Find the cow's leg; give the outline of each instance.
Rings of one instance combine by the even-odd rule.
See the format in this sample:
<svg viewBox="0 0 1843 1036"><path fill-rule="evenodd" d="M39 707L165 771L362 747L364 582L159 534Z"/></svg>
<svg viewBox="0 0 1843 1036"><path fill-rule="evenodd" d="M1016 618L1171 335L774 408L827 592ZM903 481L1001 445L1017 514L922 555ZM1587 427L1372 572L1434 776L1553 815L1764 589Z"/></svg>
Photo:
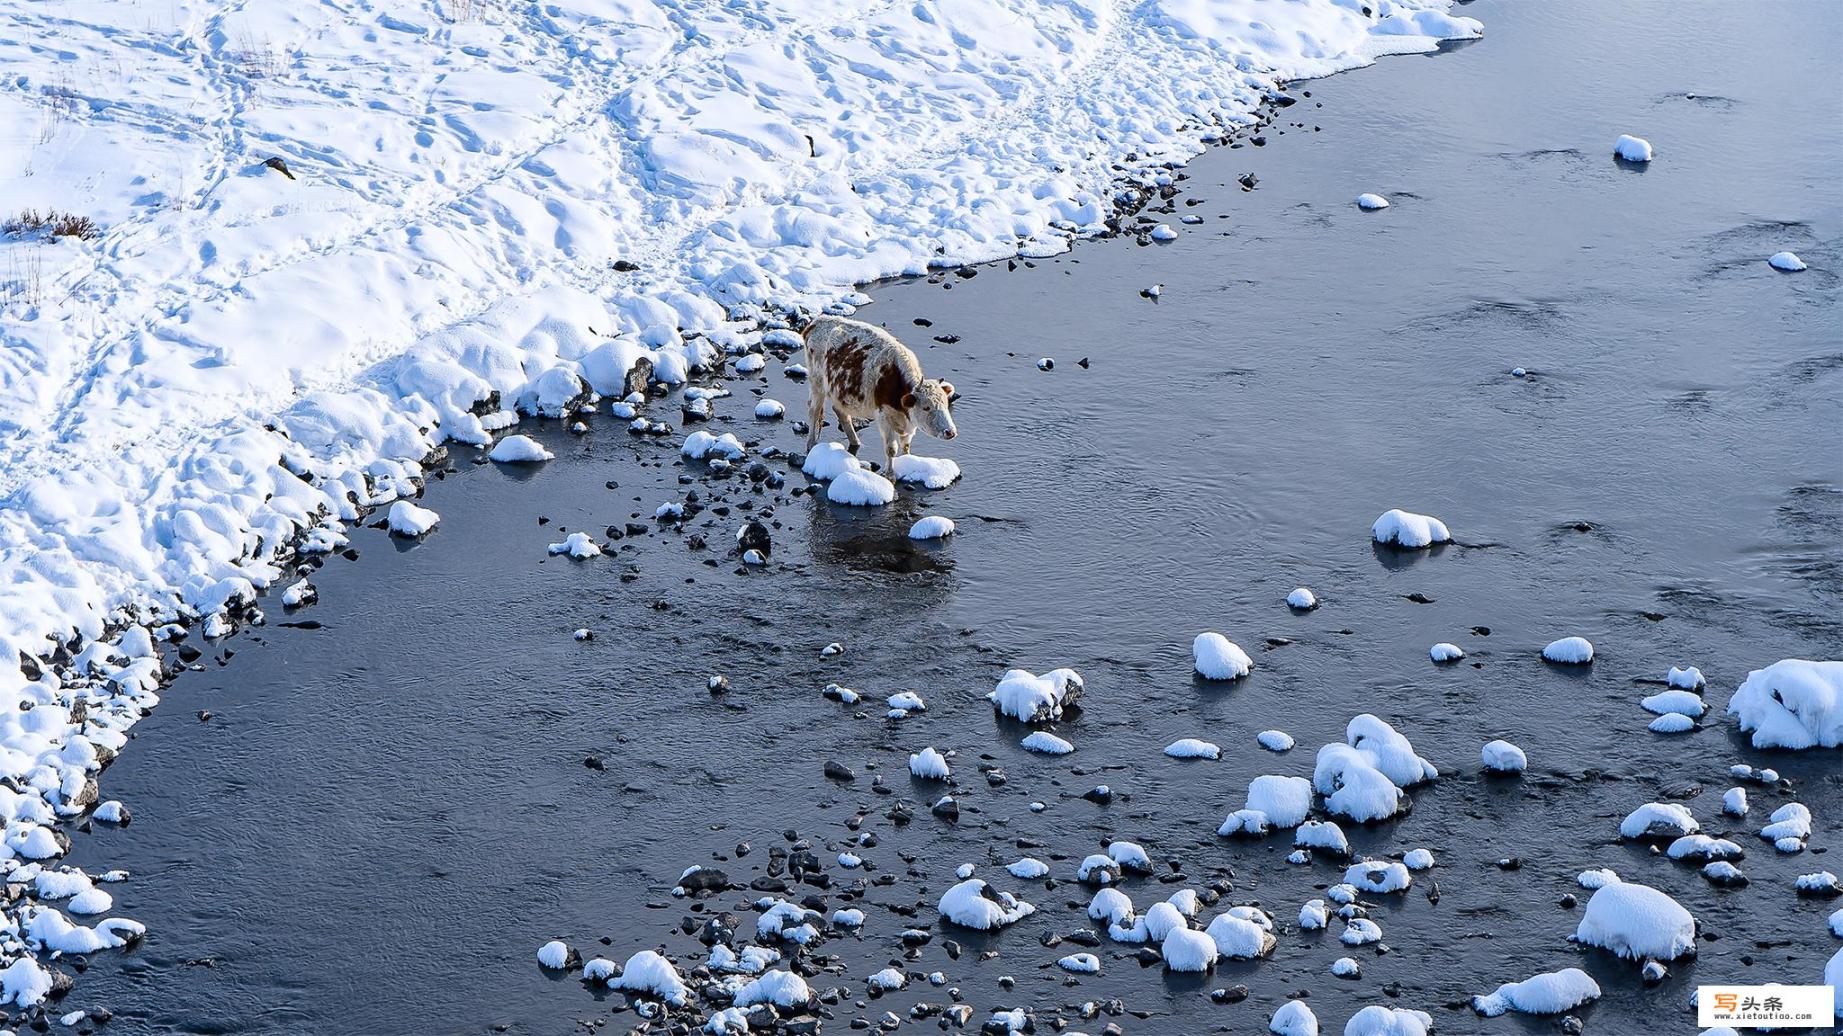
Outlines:
<svg viewBox="0 0 1843 1036"><path fill-rule="evenodd" d="M822 377L809 377L809 428L806 440L806 449L810 452L818 443L824 421L826 401L826 388Z"/></svg>
<svg viewBox="0 0 1843 1036"><path fill-rule="evenodd" d="M880 413L878 423L886 460L884 470L886 475L893 477L895 457L902 451L900 447L902 435L886 412Z"/></svg>
<svg viewBox="0 0 1843 1036"><path fill-rule="evenodd" d="M846 435L850 450L854 453L860 448L861 442L854 422L846 412L842 403L834 402L834 412L838 423Z"/></svg>

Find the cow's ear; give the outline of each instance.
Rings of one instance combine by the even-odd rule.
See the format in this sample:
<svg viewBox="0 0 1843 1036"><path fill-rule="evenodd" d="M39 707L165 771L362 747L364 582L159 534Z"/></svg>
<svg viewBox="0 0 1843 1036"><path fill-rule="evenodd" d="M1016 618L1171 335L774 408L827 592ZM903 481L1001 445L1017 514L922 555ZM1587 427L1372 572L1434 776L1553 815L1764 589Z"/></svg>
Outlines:
<svg viewBox="0 0 1843 1036"><path fill-rule="evenodd" d="M940 380L939 386L944 395L950 400L956 395L955 389L951 382L944 380Z"/></svg>
<svg viewBox="0 0 1843 1036"><path fill-rule="evenodd" d="M917 396L912 391L904 394L901 400L901 407L906 410L914 408L917 402Z"/></svg>

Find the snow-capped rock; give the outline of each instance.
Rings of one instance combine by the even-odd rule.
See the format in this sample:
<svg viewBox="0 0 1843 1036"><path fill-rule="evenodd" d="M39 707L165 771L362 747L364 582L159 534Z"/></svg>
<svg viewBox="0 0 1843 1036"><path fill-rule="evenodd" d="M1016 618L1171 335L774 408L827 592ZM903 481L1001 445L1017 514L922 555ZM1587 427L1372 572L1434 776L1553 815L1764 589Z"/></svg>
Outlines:
<svg viewBox="0 0 1843 1036"><path fill-rule="evenodd" d="M940 515L928 515L913 523L908 534L911 539L922 540L941 539L952 535L956 530L956 525L953 520Z"/></svg>
<svg viewBox="0 0 1843 1036"><path fill-rule="evenodd" d="M1167 746L1163 751L1166 756L1183 759L1218 759L1220 755L1220 747L1213 743L1194 738L1182 738Z"/></svg>
<svg viewBox="0 0 1843 1036"><path fill-rule="evenodd" d="M1361 209L1368 211L1374 211L1389 208L1390 202L1381 195L1367 192L1357 196L1355 204Z"/></svg>
<svg viewBox="0 0 1843 1036"><path fill-rule="evenodd" d="M1602 885L1590 899L1573 939L1582 944L1599 947L1631 960L1654 959L1668 961L1693 953L1696 946L1696 924L1691 914L1665 893L1644 885L1623 881Z"/></svg>
<svg viewBox="0 0 1843 1036"><path fill-rule="evenodd" d="M987 696L998 713L1026 722L1045 722L1061 718L1065 710L1074 705L1079 698L1083 686L1081 676L1072 669L1063 668L1050 671L1040 676L1025 670L1010 669Z"/></svg>
<svg viewBox="0 0 1843 1036"><path fill-rule="evenodd" d="M554 455L547 449L530 437L522 435L511 435L500 440L489 453L489 459L498 463L532 463L550 460Z"/></svg>
<svg viewBox="0 0 1843 1036"><path fill-rule="evenodd" d="M1793 252L1782 250L1771 255L1768 259L1769 264L1775 269L1786 272L1801 272L1807 269L1807 264Z"/></svg>
<svg viewBox="0 0 1843 1036"><path fill-rule="evenodd" d="M1653 146L1645 139L1630 135L1620 135L1614 144L1614 153L1621 160L1636 163L1647 163L1653 159Z"/></svg>
<svg viewBox="0 0 1843 1036"><path fill-rule="evenodd" d="M1382 514L1372 525L1372 535L1375 542L1411 549L1425 548L1438 543L1450 542L1451 536L1447 527L1439 518L1396 509L1392 509Z"/></svg>
<svg viewBox="0 0 1843 1036"><path fill-rule="evenodd" d="M433 530L440 521L440 517L435 511L417 506L406 500L399 500L393 503L387 514L387 528L394 535L406 538L418 538Z"/></svg>
<svg viewBox="0 0 1843 1036"><path fill-rule="evenodd" d="M1531 1014L1560 1014L1599 997L1602 993L1597 983L1580 968L1568 968L1536 975L1522 981L1502 984L1493 993L1473 997L1473 1009L1486 1017L1495 1017L1510 1011Z"/></svg>
<svg viewBox="0 0 1843 1036"><path fill-rule="evenodd" d="M1560 664L1586 664L1592 662L1594 655L1593 645L1585 637L1571 636L1551 641L1542 651L1542 658L1548 662Z"/></svg>
<svg viewBox="0 0 1843 1036"><path fill-rule="evenodd" d="M1813 661L1786 659L1750 673L1733 695L1726 712L1739 718L1741 730L1751 733L1754 748L1806 749L1815 747L1832 748L1843 746L1843 661Z"/></svg>
<svg viewBox="0 0 1843 1036"><path fill-rule="evenodd" d="M1213 632L1203 632L1193 640L1193 652L1195 671L1204 678L1214 680L1234 680L1245 676L1251 671L1252 661L1244 651L1221 634Z"/></svg>
<svg viewBox="0 0 1843 1036"><path fill-rule="evenodd" d="M943 894L938 905L939 912L944 919L960 926L983 931L992 931L1013 923L1034 912L1035 907L1009 893L991 889L983 879L969 878L954 885Z"/></svg>
<svg viewBox="0 0 1843 1036"><path fill-rule="evenodd" d="M1521 748L1507 741L1499 739L1486 743L1481 750L1481 763L1486 770L1497 773L1519 773L1526 770L1528 763L1526 755Z"/></svg>
<svg viewBox="0 0 1843 1036"><path fill-rule="evenodd" d="M883 506L894 500L896 487L889 480L878 474L860 466L840 472L827 486L827 499L832 503L853 506Z"/></svg>

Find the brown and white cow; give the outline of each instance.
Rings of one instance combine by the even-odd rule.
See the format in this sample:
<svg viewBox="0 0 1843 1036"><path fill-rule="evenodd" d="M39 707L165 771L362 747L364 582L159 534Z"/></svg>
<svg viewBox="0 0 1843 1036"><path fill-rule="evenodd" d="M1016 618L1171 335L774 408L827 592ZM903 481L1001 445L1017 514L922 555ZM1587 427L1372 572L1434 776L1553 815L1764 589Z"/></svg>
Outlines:
<svg viewBox="0 0 1843 1036"><path fill-rule="evenodd" d="M950 411L954 388L950 382L924 378L917 356L891 334L868 323L835 316L820 316L803 332L810 397L807 450L817 445L828 399L854 453L861 444L854 421L875 418L879 424L885 451L885 472L892 471L896 456L907 455L918 426L940 439L951 440L958 434Z"/></svg>

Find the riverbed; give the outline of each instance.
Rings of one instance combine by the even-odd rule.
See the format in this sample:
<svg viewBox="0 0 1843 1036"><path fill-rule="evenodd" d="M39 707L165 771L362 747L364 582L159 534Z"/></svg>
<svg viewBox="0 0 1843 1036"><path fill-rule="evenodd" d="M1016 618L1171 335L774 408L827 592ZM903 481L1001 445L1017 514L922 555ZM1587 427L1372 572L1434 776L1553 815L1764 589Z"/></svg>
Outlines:
<svg viewBox="0 0 1843 1036"><path fill-rule="evenodd" d="M1843 634L1843 363L1837 318L1843 106L1834 87L1843 13L1826 3L1646 5L1480 1L1485 40L1297 86L1264 139L1199 157L1158 219L1181 232L1170 244L1115 237L1057 257L877 286L860 316L892 328L960 392L956 441L916 440L916 452L955 459L964 479L867 511L716 478L604 413L581 435L554 424L525 428L558 455L535 469L487 464L460 448L423 497L442 525L414 546L368 528L312 577L321 601L219 644L173 686L102 781L135 822L76 838L71 864L129 869L115 911L149 924L144 944L93 959L72 1000L113 1009L112 1031L144 1033L564 1033L639 1025L625 1001L535 963L549 938L619 961L640 949L698 950L671 889L686 866L718 864L746 883L793 831L829 861L859 829L876 834L865 929L824 942L840 969L811 983L851 989L826 1030L949 997L923 980L860 1007L866 976L887 965L942 974L977 1011L1026 1006L1044 1023L1110 997L1132 1013L1071 1026L1149 1034L1262 1031L1274 1008L1303 992L1329 1032L1371 1002L1430 1011L1440 1032L1553 1032L1553 1019L1478 1019L1466 999L1542 970L1585 967L1606 995L1579 1013L1591 1033L1692 1032L1687 997L1698 982L1815 982L1836 945L1823 923L1834 904L1793 895L1794 876L1823 869L1843 805L1837 752L1754 752L1720 710L1745 674L1784 657L1836 658ZM1296 929L1298 907L1344 873L1341 863L1288 864L1289 837L1229 842L1214 832L1261 773L1311 775L1313 753L1366 711L1394 723L1442 772L1400 821L1348 830L1359 854L1430 848L1440 862L1404 895L1371 896L1389 953ZM1115 837L1139 842L1183 881L1127 880L1142 908L1186 885L1266 908L1280 925L1274 958L1176 978L1103 940L1101 975L1071 979L1039 940L1089 926L1074 864ZM1597 866L1666 890L1699 918L1705 942L1653 987L1630 964L1572 946L1577 872ZM1685 802L1705 826L1746 846L1750 887L1729 892L1617 835L1619 817L1651 800ZM1053 728L1077 748L1062 758L1028 753L983 697L1007 667L1081 671L1083 710ZM944 932L905 960L902 929L939 926L932 907L962 862L1039 910L994 938ZM772 362L760 377L730 376L711 429L786 452L803 446L790 424L751 417L758 392L803 415L806 391ZM1638 702L1673 664L1701 667L1713 710L1695 733L1654 735ZM1394 506L1441 516L1458 542L1412 555L1375 548L1369 523ZM1220 630L1254 656L1249 677L1221 685L1192 676L1191 638ZM1754 834L1773 807L1796 798L1819 818L1809 855L1780 856ZM941 788L909 781L906 756L928 745L955 753L957 824L928 814ZM736 527L767 507L775 541L770 565L744 571L729 551ZM1746 819L1718 814L1735 762L1777 767ZM547 544L633 522L649 527L585 563L546 555ZM1514 740L1531 760L1521 780L1480 774L1480 745ZM1575 634L1596 644L1591 667L1546 665L1542 645ZM1054 888L1006 876L1001 865L1026 854L1051 862ZM706 507L679 531L651 518L690 489ZM1182 736L1219 743L1219 761L1168 759L1161 749ZM922 545L905 533L929 513L955 519L955 537ZM927 712L892 720L877 705L900 689L921 693ZM1621 132L1657 145L1648 167L1613 160ZM1765 257L1796 250L1812 268L1783 275ZM1270 727L1298 739L1280 756L1254 743ZM856 709L821 697L833 681L865 694ZM1463 663L1433 666L1429 645L1461 645ZM750 918L746 890L707 903ZM1322 604L1298 613L1282 600L1300 585ZM1357 981L1327 973L1346 954L1363 964ZM1239 983L1250 995L1225 1006L1206 994ZM1392 200L1380 213L1352 203L1365 190ZM651 408L677 426L675 398Z"/></svg>

